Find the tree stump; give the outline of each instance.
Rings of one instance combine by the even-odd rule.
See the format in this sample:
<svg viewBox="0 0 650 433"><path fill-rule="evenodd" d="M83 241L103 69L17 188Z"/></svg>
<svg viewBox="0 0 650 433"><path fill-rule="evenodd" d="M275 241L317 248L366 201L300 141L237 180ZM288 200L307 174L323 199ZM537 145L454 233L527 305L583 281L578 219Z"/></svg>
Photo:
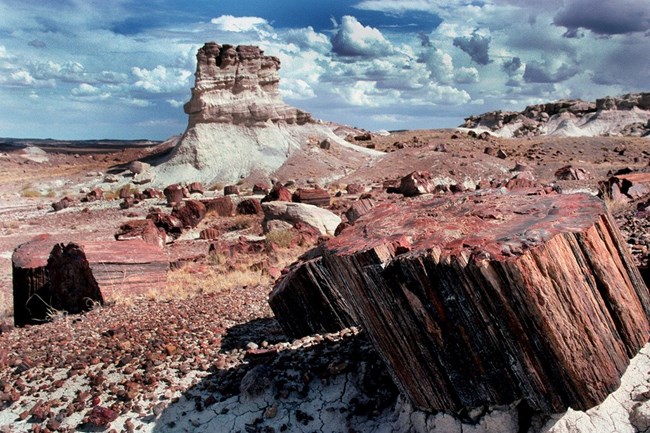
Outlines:
<svg viewBox="0 0 650 433"><path fill-rule="evenodd" d="M74 249L68 251L66 247L59 252L60 246L54 247L61 241L47 235L42 235L16 248L12 257L13 277L14 323L19 326L40 321L45 310L31 312L29 301L36 294L57 310L64 310L72 313L77 312L76 302L66 301L65 289L57 290L69 275L69 280L77 281L79 286L91 291L81 297L96 301L102 300L108 302L163 291L165 287L169 263L161 248L138 239L110 242L101 242L79 241L74 244L78 251ZM99 297L88 293L94 292L91 277L95 280L100 292ZM82 263L87 260L90 274L86 275ZM39 294L46 293L46 298ZM89 304L83 300L82 305ZM48 265L48 258L52 263Z"/></svg>
<svg viewBox="0 0 650 433"><path fill-rule="evenodd" d="M353 317L365 329L401 390L415 406L424 410L457 412L464 409L513 403L523 398L533 410L548 413L561 412L571 407L582 411L601 402L617 385L630 360L649 338L650 295L630 257L614 222L599 199L585 194L535 196L513 193L502 194L494 192L457 195L450 198L423 199L376 206L323 247L323 259L313 265L322 268L311 273L328 278L312 278L303 286L315 285L322 291L338 289Z"/></svg>
<svg viewBox="0 0 650 433"><path fill-rule="evenodd" d="M304 188L299 188L293 193L292 198L293 202L309 204L316 206L325 208L329 207L331 202L331 198L329 192L326 190L319 188L308 189Z"/></svg>

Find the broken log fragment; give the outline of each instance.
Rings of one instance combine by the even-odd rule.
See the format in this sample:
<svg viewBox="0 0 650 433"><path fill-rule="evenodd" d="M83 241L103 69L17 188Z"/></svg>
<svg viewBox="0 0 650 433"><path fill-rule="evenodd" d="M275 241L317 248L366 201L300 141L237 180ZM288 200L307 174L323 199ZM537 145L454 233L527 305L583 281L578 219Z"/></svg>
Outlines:
<svg viewBox="0 0 650 433"><path fill-rule="evenodd" d="M320 268L311 274L328 277L300 283L306 288L313 284L321 291L338 290L354 320L362 326L387 365L403 394L417 407L425 410L454 412L484 406L511 404L523 398L534 411L558 413L570 408L583 410L600 403L616 387L631 358L648 341L649 331L650 296L621 239L619 231L600 200L586 194L531 196L493 191L375 206L337 237L325 242L322 260L311 265Z"/></svg>
<svg viewBox="0 0 650 433"><path fill-rule="evenodd" d="M18 326L38 322L40 315L31 313L28 301L36 294L57 310L64 310L72 313L86 305L85 299L80 307L71 301L67 307L59 303L65 301L56 289L57 281L64 281L59 275L83 275L83 278L75 277L77 281L87 281L82 286L91 291L93 287L90 283L92 277L98 286L100 293L99 297L87 295L82 296L97 302L101 299L107 302L164 291L169 263L161 248L137 239L118 241L80 241L73 243L83 253L76 255L57 253L55 247L60 240L47 235L41 235L17 247L12 256L14 312L14 323ZM85 259L90 269L90 276L78 270ZM68 261L56 259L52 264L48 264L51 255L56 258L63 255ZM41 296L44 290L48 293L46 297ZM52 284L55 290L51 293Z"/></svg>
<svg viewBox="0 0 650 433"><path fill-rule="evenodd" d="M332 277L327 269L320 264L321 256L301 263L291 269L276 285L269 297L269 305L280 322L285 333L294 338L298 338L318 333L324 333L337 332L343 329L356 325L349 307L338 289L331 285Z"/></svg>

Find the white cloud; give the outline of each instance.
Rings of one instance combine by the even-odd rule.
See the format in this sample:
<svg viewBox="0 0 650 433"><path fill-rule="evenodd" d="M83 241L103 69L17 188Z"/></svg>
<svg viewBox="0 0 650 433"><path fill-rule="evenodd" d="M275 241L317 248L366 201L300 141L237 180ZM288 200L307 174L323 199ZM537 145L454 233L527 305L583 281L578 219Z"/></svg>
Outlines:
<svg viewBox="0 0 650 433"><path fill-rule="evenodd" d="M175 91L189 88L189 79L192 73L187 70L181 70L174 68L168 68L162 65L158 65L154 69L150 70L144 68L132 67L132 73L138 80L134 83L135 87L140 88L152 93L162 93Z"/></svg>
<svg viewBox="0 0 650 433"><path fill-rule="evenodd" d="M384 56L393 52L393 46L378 29L369 26L365 26L352 16L343 16L342 21L336 33L332 39L332 48L333 52L341 56L354 57L375 57Z"/></svg>
<svg viewBox="0 0 650 433"><path fill-rule="evenodd" d="M316 94L313 89L308 83L303 80L299 79L292 80L287 80L287 82L282 84L280 89L283 97L290 99L297 100L301 100L310 99L316 97Z"/></svg>
<svg viewBox="0 0 650 433"><path fill-rule="evenodd" d="M474 67L459 67L454 73L454 82L461 84L478 83L480 78L478 70Z"/></svg>
<svg viewBox="0 0 650 433"><path fill-rule="evenodd" d="M261 38L274 38L277 36L272 32L272 28L265 19L258 17L252 17L248 16L244 17L237 17L230 15L224 15L212 19L211 23L215 25L217 29L225 32L242 33L256 32Z"/></svg>
<svg viewBox="0 0 650 433"><path fill-rule="evenodd" d="M17 85L31 85L36 82L35 78L26 70L22 70L14 72L10 75L10 83Z"/></svg>
<svg viewBox="0 0 650 433"><path fill-rule="evenodd" d="M185 103L185 102L181 100L171 99L167 99L166 102L171 105L171 106L176 108L183 107L183 106Z"/></svg>

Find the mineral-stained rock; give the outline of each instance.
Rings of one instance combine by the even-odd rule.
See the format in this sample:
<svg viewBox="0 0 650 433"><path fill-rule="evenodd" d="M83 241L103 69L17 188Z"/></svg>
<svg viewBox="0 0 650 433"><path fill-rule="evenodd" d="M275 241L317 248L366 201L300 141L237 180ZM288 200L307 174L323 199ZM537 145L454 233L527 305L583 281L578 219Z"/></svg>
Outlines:
<svg viewBox="0 0 650 433"><path fill-rule="evenodd" d="M73 308L62 304L60 299L67 299L58 287L71 287L73 282L80 287L79 293L86 293L77 304L82 308L92 306L93 301L103 300L109 302L154 291L164 290L169 265L160 248L140 240L131 240L116 242L98 242L82 241L65 246L60 245L52 236L42 235L17 247L12 256L13 274L14 322L19 326L43 319L38 315L47 312L34 306L34 301L39 299L55 309L73 312L78 311ZM101 294L90 296L86 291L95 290L90 277L94 278ZM84 259L88 265L91 273L85 273ZM66 285L66 280L70 280L70 285ZM85 302L85 297L91 301Z"/></svg>
<svg viewBox="0 0 650 433"><path fill-rule="evenodd" d="M401 390L417 407L428 410L453 412L484 406L510 404L522 399L536 412L563 412L566 408L585 409L597 404L616 388L629 360L649 338L650 295L620 238L619 232L600 199L584 194L532 196L494 191L455 196L378 205L322 247L323 258L292 274L309 281L300 284L328 295L339 292L345 309L365 330L386 363ZM302 295L288 277L282 280L284 287L293 287L298 300ZM289 332L300 332L300 324L286 324ZM323 303L321 308L337 308L333 303Z"/></svg>
<svg viewBox="0 0 650 433"><path fill-rule="evenodd" d="M210 240L214 240L218 238L220 234L219 230L215 228L206 228L200 232L199 237L201 239Z"/></svg>
<svg viewBox="0 0 650 433"><path fill-rule="evenodd" d="M557 180L584 180L589 178L590 176L589 172L582 168L578 167L573 167L571 164L566 166L562 167L555 172L555 176Z"/></svg>
<svg viewBox="0 0 650 433"><path fill-rule="evenodd" d="M279 201L292 202L292 195L290 191L286 187L279 183L276 183L271 190L261 201L262 203L274 201Z"/></svg>
<svg viewBox="0 0 650 433"><path fill-rule="evenodd" d="M205 205L206 213L211 213L215 214L219 216L233 216L235 213L235 205L231 197L226 196L213 199L206 199L200 201Z"/></svg>
<svg viewBox="0 0 650 433"><path fill-rule="evenodd" d="M650 173L636 173L624 172L621 174L617 174L613 176L602 186L611 200L624 203L647 196L650 192Z"/></svg>
<svg viewBox="0 0 650 433"><path fill-rule="evenodd" d="M269 188L266 184L262 183L258 183L254 184L252 189L252 193L256 195L261 195L259 194L265 195L269 193Z"/></svg>
<svg viewBox="0 0 650 433"><path fill-rule="evenodd" d="M433 192L435 189L436 184L433 180L431 173L424 171L415 171L403 177L400 182L398 189L404 196L410 197Z"/></svg>
<svg viewBox="0 0 650 433"><path fill-rule="evenodd" d="M200 182L190 182L187 187L190 194L194 194L196 193L200 194L204 194L204 188L202 183Z"/></svg>
<svg viewBox="0 0 650 433"><path fill-rule="evenodd" d="M239 190L237 186L238 185L228 185L224 187L224 196L233 195L239 195Z"/></svg>
<svg viewBox="0 0 650 433"><path fill-rule="evenodd" d="M151 219L144 219L142 220L133 220L121 225L115 235L115 239L121 241L133 239L141 239L148 243L162 247L165 245L165 231L158 228Z"/></svg>
<svg viewBox="0 0 650 433"><path fill-rule="evenodd" d="M183 199L183 188L178 184L174 184L166 187L163 191L169 205L175 204L176 203L180 203Z"/></svg>
<svg viewBox="0 0 650 433"><path fill-rule="evenodd" d="M341 223L341 218L328 210L311 205L300 203L294 203L275 201L262 204L266 221L277 219L285 221L294 225L298 223L306 224L316 228L324 235L328 235L333 236L337 226Z"/></svg>
<svg viewBox="0 0 650 433"><path fill-rule="evenodd" d="M362 199L352 203L352 204L345 213L345 215L350 223L353 223L363 215L375 206L375 202L371 199Z"/></svg>
<svg viewBox="0 0 650 433"><path fill-rule="evenodd" d="M52 207L55 212L57 212L61 210L71 206L74 202L73 199L69 198L70 197L64 197L60 200L51 204Z"/></svg>
<svg viewBox="0 0 650 433"><path fill-rule="evenodd" d="M238 214L245 215L249 215L262 214L263 210L261 205L260 200L251 198L252 199L247 199L243 200L238 204L236 209Z"/></svg>
<svg viewBox="0 0 650 433"><path fill-rule="evenodd" d="M310 189L304 188L298 188L292 196L292 201L299 203L304 203L313 205L321 207L329 207L331 199L328 191L323 189L317 188Z"/></svg>
<svg viewBox="0 0 650 433"><path fill-rule="evenodd" d="M160 212L152 212L147 215L147 219L151 219L156 227L160 228L168 235L173 238L177 238L181 235L183 228L183 223L177 218L173 216Z"/></svg>
<svg viewBox="0 0 650 433"><path fill-rule="evenodd" d="M184 228L185 227L196 227L205 216L206 212L206 207L202 202L195 200L187 200L180 206L173 209L172 215L180 220Z"/></svg>

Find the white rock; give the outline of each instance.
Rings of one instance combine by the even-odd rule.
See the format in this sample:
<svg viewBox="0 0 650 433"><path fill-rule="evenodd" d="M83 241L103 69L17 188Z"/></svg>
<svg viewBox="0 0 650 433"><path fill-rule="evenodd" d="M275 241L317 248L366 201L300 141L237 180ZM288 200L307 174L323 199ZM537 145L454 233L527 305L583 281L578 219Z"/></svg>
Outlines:
<svg viewBox="0 0 650 433"><path fill-rule="evenodd" d="M298 222L307 224L319 230L321 234L333 236L336 229L341 222L341 218L328 210L311 205L302 203L282 202L269 202L262 204L265 215L265 220L281 220L294 224Z"/></svg>

